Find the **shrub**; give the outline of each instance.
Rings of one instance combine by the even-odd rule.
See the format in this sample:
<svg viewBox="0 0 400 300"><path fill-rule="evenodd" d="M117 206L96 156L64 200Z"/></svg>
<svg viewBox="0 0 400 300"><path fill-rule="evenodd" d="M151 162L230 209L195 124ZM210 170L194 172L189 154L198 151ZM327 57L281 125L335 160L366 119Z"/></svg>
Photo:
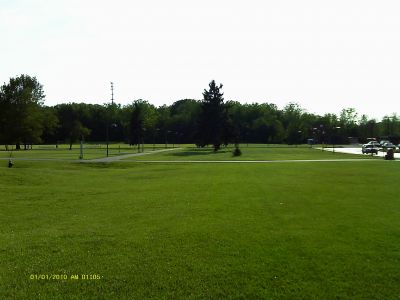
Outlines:
<svg viewBox="0 0 400 300"><path fill-rule="evenodd" d="M240 149L238 148L240 147L235 147L235 149L234 149L232 154L234 155L232 156L241 156L242 153Z"/></svg>

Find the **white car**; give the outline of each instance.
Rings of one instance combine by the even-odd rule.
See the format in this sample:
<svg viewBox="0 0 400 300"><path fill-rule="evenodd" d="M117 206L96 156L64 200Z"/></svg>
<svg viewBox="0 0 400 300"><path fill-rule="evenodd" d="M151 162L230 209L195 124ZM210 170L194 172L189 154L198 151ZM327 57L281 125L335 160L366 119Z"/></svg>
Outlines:
<svg viewBox="0 0 400 300"><path fill-rule="evenodd" d="M376 141L372 141L368 142L369 143L363 145L363 147L370 146L377 147L381 147L380 143L379 143Z"/></svg>
<svg viewBox="0 0 400 300"><path fill-rule="evenodd" d="M378 154L379 148L374 145L370 144L365 144L364 146L363 144L362 150L362 154Z"/></svg>

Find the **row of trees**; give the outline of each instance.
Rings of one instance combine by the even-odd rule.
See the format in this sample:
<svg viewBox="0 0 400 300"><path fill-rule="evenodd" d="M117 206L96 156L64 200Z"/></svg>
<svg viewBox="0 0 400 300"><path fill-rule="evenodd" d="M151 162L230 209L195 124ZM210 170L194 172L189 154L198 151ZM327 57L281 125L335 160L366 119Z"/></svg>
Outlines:
<svg viewBox="0 0 400 300"><path fill-rule="evenodd" d="M186 99L177 101L170 105L156 107L143 99L135 100L130 105L106 104L66 103L53 106L45 106L43 88L36 78L24 75L12 79L0 88L0 144L22 146L26 149L32 144L69 142L70 146L81 139L92 142L117 141L138 145L142 143L195 143L199 146L212 145L216 151L224 144L233 143L283 143L294 144L303 143L313 137L317 142L332 143L347 143L349 137L358 137L360 141L364 141L369 137L386 137L398 144L400 137L400 118L395 113L378 121L363 115L359 117L353 108L343 109L340 115L326 114L322 116L309 113L301 108L297 103L290 103L282 109L271 103L261 103L244 104L234 101L224 101L222 90L223 86L212 81L204 91L202 100Z"/></svg>

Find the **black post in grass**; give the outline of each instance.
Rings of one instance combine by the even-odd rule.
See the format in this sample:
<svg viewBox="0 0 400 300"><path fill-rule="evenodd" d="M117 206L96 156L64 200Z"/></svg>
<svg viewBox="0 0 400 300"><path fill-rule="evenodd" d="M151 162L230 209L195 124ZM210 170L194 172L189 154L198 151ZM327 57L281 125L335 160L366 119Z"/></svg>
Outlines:
<svg viewBox="0 0 400 300"><path fill-rule="evenodd" d="M80 147L80 154L79 159L81 159L82 161L83 157L83 135L81 136Z"/></svg>
<svg viewBox="0 0 400 300"><path fill-rule="evenodd" d="M10 152L8 163L8 168L14 167L13 166L14 164L12 160L12 149Z"/></svg>
<svg viewBox="0 0 400 300"><path fill-rule="evenodd" d="M108 158L109 154L109 126L107 122L106 129L106 155Z"/></svg>
<svg viewBox="0 0 400 300"><path fill-rule="evenodd" d="M302 131L300 130L298 130L297 134L298 132L298 139L299 139L297 144L296 145L297 148L298 146L301 142L302 138L301 133L302 135Z"/></svg>
<svg viewBox="0 0 400 300"><path fill-rule="evenodd" d="M107 122L106 129L106 156L109 157L109 127L114 128L116 128L118 125L116 123L112 123L110 126Z"/></svg>
<svg viewBox="0 0 400 300"><path fill-rule="evenodd" d="M320 135L322 144L321 151L324 151L325 141L325 133L323 124L321 124L320 127Z"/></svg>

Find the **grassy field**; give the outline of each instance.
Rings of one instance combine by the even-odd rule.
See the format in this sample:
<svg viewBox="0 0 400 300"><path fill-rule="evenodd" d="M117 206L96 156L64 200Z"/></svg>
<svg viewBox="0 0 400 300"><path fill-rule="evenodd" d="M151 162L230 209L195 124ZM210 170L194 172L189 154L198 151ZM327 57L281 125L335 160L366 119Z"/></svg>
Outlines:
<svg viewBox="0 0 400 300"><path fill-rule="evenodd" d="M13 169L0 165L0 299L145 299L205 299L238 298L291 299L398 299L400 292L400 207L399 195L400 163L380 161L279 163L269 164L156 164L124 161L110 164L93 163L87 164L57 161L18 161ZM309 151L308 158L320 155L335 157L339 155L315 150L292 148L286 156L305 157L304 151ZM268 154L282 155L282 148ZM52 275L68 276L63 281ZM79 279L70 279L75 273Z"/></svg>
<svg viewBox="0 0 400 300"><path fill-rule="evenodd" d="M251 144L247 147L245 143L241 147L242 155L237 157L232 156L233 147L229 146L214 153L211 147L201 148L197 148L193 145L175 145L169 144L167 148L162 144L146 144L144 147L144 152L149 153L155 150L162 150L176 148L178 150L156 153L151 155L128 157L123 159L133 161L153 161L157 160L166 161L176 161L193 160L197 161L214 160L291 160L318 159L326 159L373 158L367 155L363 156L339 153L326 152L304 145L299 146ZM55 145L36 145L30 150L8 151L0 150L0 159L8 158L11 154L13 158L34 159L75 160L79 159L80 153L79 145L73 145L73 149L69 151L69 145L61 144L56 149ZM102 144L84 144L84 160L88 160L102 158L106 157L106 145ZM127 154L134 154L138 153L137 146L130 146L126 144L109 144L109 156L119 156Z"/></svg>
<svg viewBox="0 0 400 300"><path fill-rule="evenodd" d="M69 145L63 144L57 147L54 145L37 145L33 146L33 149L15 151L17 150L9 151L5 151L3 146L0 152L0 158L7 158L11 155L15 158L37 158L74 160L79 159L80 153L80 145L73 145L72 150L69 150ZM84 160L106 157L106 144L84 144ZM126 144L109 144L109 156L113 156L137 153L138 151L136 146L130 146ZM144 146L144 152L156 150L165 149L164 145L159 144L153 145L153 144ZM172 148L172 145L168 146Z"/></svg>
<svg viewBox="0 0 400 300"><path fill-rule="evenodd" d="M138 161L149 161L153 160L170 161L183 161L188 160L192 161L221 160L296 160L319 159L344 159L355 158L359 159L364 158L369 159L374 157L367 155L364 156L348 154L328 152L308 147L285 147L279 146L271 147L252 145L248 147L244 146L240 148L242 152L241 156L234 157L232 154L234 148L232 147L223 148L217 152L213 152L212 147L204 148L199 148L188 146L178 150L159 153L147 156L129 157L125 160Z"/></svg>

